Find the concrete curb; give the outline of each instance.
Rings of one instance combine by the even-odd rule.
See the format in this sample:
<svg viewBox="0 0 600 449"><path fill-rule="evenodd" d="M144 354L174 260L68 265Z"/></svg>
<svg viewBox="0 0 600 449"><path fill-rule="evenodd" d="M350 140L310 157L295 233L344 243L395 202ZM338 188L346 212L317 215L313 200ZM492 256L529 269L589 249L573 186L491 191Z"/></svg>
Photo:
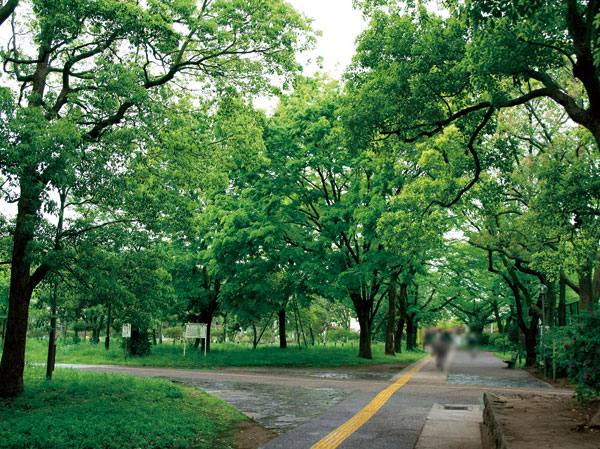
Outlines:
<svg viewBox="0 0 600 449"><path fill-rule="evenodd" d="M483 416L483 422L488 444L489 444L490 449L508 449L507 442L505 436L505 430L503 425L496 415L494 408L506 406L506 402L496 395L486 392L483 396L484 407Z"/></svg>

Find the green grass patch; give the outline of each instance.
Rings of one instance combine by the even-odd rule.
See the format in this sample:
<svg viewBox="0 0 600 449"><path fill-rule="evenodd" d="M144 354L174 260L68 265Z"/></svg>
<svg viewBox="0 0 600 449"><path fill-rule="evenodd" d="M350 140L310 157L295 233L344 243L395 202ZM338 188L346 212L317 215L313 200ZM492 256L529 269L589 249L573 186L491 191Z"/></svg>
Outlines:
<svg viewBox="0 0 600 449"><path fill-rule="evenodd" d="M412 363L424 357L425 353L421 351L400 353L393 356L384 355L384 344L376 344L372 346L373 358L369 360L358 358L358 344L347 344L343 346L310 346L299 351L297 347L280 348L276 346L259 346L257 350L245 345L228 343L211 345L211 349L205 360L204 353L188 345L184 360L182 344L163 343L152 347L150 357L128 357L125 362L122 347L115 341L108 352L102 344L95 345L85 342L76 344L58 343L56 362L76 364L121 364L137 366L150 366L179 367L207 369L225 367L311 367L322 368L346 366L365 366L377 364ZM47 355L47 342L38 340L29 340L27 344L26 362L45 362Z"/></svg>
<svg viewBox="0 0 600 449"><path fill-rule="evenodd" d="M27 367L25 374L26 391L14 400L0 400L0 449L46 448L50 449L75 448L98 449L127 448L205 448L209 449L230 448L238 425L244 418L238 411L214 397L194 388L174 384L165 380L132 377L134 376L82 372L68 369L57 369L51 381L45 381L45 367Z"/></svg>

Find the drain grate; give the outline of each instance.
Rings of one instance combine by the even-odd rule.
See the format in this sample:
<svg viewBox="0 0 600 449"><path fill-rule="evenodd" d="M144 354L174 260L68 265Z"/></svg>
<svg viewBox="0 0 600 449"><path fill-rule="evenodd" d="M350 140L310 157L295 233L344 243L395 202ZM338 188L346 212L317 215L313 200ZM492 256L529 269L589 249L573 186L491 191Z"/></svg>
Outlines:
<svg viewBox="0 0 600 449"><path fill-rule="evenodd" d="M469 410L469 406L448 405L445 405L444 408L446 410Z"/></svg>

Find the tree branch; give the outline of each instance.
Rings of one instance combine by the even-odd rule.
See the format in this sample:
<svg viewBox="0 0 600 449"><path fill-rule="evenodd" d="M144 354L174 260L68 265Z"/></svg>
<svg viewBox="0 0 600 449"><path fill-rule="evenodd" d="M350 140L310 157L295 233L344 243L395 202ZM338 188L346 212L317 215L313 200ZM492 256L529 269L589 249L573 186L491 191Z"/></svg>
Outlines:
<svg viewBox="0 0 600 449"><path fill-rule="evenodd" d="M0 8L0 25L2 25L12 14L16 8L18 4L19 0L9 0L1 7Z"/></svg>

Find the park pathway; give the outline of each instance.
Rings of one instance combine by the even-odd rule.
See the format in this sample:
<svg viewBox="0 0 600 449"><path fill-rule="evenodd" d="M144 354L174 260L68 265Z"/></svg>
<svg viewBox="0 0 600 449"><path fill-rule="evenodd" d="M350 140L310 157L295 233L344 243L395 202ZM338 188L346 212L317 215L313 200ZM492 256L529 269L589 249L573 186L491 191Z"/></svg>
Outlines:
<svg viewBox="0 0 600 449"><path fill-rule="evenodd" d="M548 391L549 386L521 370L507 370L504 363L488 352L481 352L475 358L465 351L455 351L447 369L443 371L436 368L434 361L423 360L399 372L375 372L351 370L320 370L234 369L209 371L118 366L79 366L80 369L167 378L176 381L187 382L221 398L265 426L278 432L279 436L264 445L261 449L332 449L336 447L348 449L414 449L428 449L441 446L440 435L444 435L464 449L479 449L479 443L472 435L469 443L461 434L477 428L481 413L481 399L484 391L510 392L525 391ZM369 404L368 413L363 410Z"/></svg>
<svg viewBox="0 0 600 449"><path fill-rule="evenodd" d="M474 422L480 421L482 396L484 391L532 391L547 390L549 386L521 370L507 370L503 362L487 352L481 352L475 358L465 351L455 351L448 370L442 371L436 368L434 361L428 362L385 402L369 420L337 445L319 442L353 417L375 397L376 393L365 391L358 391L323 414L265 444L262 449L279 449L334 448L357 449L361 448L378 449L413 449L419 440L418 448L451 447L450 440L463 449L480 448L478 434L474 444L457 435L473 429ZM391 379L396 380L409 371L409 367ZM427 421L427 433L423 432L423 439L418 439ZM441 442L439 430L448 438ZM461 412L466 414L464 419L456 418Z"/></svg>

